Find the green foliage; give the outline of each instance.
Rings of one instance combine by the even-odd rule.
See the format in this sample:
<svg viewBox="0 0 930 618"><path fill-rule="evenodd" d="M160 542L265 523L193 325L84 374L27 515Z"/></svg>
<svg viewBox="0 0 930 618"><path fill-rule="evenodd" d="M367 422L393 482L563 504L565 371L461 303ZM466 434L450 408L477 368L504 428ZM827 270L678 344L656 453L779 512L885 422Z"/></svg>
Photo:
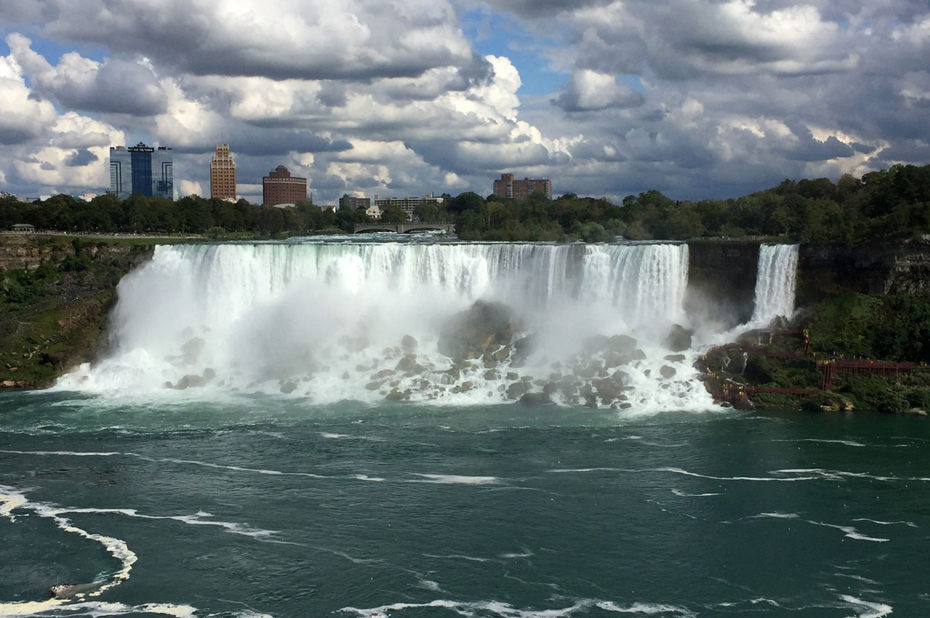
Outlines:
<svg viewBox="0 0 930 618"><path fill-rule="evenodd" d="M845 381L845 388L856 404L857 409L863 409L887 413L900 413L911 407L903 390L891 387L887 379L875 374L866 375L850 375Z"/></svg>
<svg viewBox="0 0 930 618"><path fill-rule="evenodd" d="M919 388L914 388L907 392L907 396L908 404L912 407L922 408L922 409L926 410L930 409L930 388L918 387Z"/></svg>
<svg viewBox="0 0 930 618"><path fill-rule="evenodd" d="M882 308L870 330L874 354L878 357L921 362L930 362L930 299L924 296L898 295L883 298Z"/></svg>
<svg viewBox="0 0 930 618"><path fill-rule="evenodd" d="M677 201L654 189L625 197L619 206L601 198L580 197L569 192L552 201L537 193L522 201L468 193L447 197L442 206L424 205L413 215L421 220L454 220L459 237L466 240L548 240L579 239L591 242L610 240L620 234L631 240L687 239L705 237L773 236L793 242L855 244L874 240L905 239L930 232L930 166L894 165L890 169L865 174L860 180L847 174L834 183L825 178L786 180L775 187L730 200ZM44 201L28 204L7 196L0 198L0 229L9 229L14 223L31 223L38 229L83 232L183 233L216 235L216 231L269 235L296 234L338 230L349 231L366 215L349 211L325 212L308 202L275 212L243 200L233 203L191 195L175 201L135 194L124 200L108 193L86 203L66 195L56 195ZM390 223L407 220L402 211L389 209L382 218Z"/></svg>
<svg viewBox="0 0 930 618"><path fill-rule="evenodd" d="M753 403L758 409L769 410L791 411L797 410L799 406L797 397L792 395L779 393L759 393L753 397Z"/></svg>
<svg viewBox="0 0 930 618"><path fill-rule="evenodd" d="M828 356L837 354L849 357L870 357L874 355L872 347L873 329L882 301L879 297L853 293L848 293L823 301L817 308L811 322L811 345L815 353Z"/></svg>
<svg viewBox="0 0 930 618"><path fill-rule="evenodd" d="M836 356L893 359L900 361L930 362L930 298L912 295L874 296L852 293L847 293L824 301L816 308L811 320L811 341L813 352L826 356Z"/></svg>

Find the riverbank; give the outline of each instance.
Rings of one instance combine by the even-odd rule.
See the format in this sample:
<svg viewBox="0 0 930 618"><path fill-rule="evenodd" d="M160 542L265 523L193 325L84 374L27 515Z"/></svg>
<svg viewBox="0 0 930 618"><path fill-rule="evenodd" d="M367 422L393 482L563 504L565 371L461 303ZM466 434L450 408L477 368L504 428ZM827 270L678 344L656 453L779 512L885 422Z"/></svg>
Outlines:
<svg viewBox="0 0 930 618"><path fill-rule="evenodd" d="M104 340L107 316L116 296L116 287L123 275L151 256L155 244L163 239L137 237L94 240L62 235L2 235L0 239L0 374L0 388L42 388L51 385L58 376L80 363L90 361Z"/></svg>

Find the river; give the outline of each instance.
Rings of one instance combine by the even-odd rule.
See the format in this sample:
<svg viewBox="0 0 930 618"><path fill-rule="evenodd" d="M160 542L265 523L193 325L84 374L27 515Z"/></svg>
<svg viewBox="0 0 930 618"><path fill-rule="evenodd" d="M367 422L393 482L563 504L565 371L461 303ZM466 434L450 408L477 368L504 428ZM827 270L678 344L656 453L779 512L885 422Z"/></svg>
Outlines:
<svg viewBox="0 0 930 618"><path fill-rule="evenodd" d="M930 449L925 419L870 415L757 414L727 411L640 414L559 406L504 405L463 407L397 403L308 405L296 400L255 396L224 404L115 401L63 393L3 393L0 397L0 615L75 616L466 616L511 618L630 615L655 616L919 616L930 612L930 599L922 574L930 518L926 462ZM75 585L73 596L49 598L53 585Z"/></svg>
<svg viewBox="0 0 930 618"><path fill-rule="evenodd" d="M545 245L409 241L385 243L348 238L317 242L159 246L152 260L122 280L102 359L64 376L52 390L0 394L0 616L405 617L549 618L627 615L687 617L729 615L872 617L925 615L930 605L921 570L930 523L927 428L919 417L739 413L714 405L692 365L704 346L731 336L741 328L716 312L687 313L688 247L682 244ZM775 246L760 250L753 321L793 313L797 247Z"/></svg>

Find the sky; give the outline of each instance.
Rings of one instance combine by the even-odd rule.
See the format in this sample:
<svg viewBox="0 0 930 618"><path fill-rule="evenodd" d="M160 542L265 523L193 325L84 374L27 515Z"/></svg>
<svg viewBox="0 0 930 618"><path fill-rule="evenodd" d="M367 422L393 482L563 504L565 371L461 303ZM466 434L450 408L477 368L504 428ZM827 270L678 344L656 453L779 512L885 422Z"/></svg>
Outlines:
<svg viewBox="0 0 930 618"><path fill-rule="evenodd" d="M108 187L109 146L143 143L173 148L176 194L209 196L209 166L216 144L228 142L236 162L239 195L259 204L262 177L280 164L306 179L315 204L334 204L342 194L401 197L473 191L486 196L501 173L552 180L554 196L568 193L613 199L655 189L675 199L726 199L777 185L781 180L862 174L898 163L930 163L930 2L917 0L277 0L32 0L0 4L0 190L24 197L105 192Z"/></svg>

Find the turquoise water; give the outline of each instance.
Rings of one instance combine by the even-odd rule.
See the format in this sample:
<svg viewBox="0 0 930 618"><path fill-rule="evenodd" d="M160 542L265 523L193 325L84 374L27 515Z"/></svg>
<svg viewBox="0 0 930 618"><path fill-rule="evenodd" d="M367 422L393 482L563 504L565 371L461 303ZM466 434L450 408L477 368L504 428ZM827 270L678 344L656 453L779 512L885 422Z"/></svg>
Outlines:
<svg viewBox="0 0 930 618"><path fill-rule="evenodd" d="M512 405L457 407L344 403L322 406L270 397L246 397L223 403L115 401L61 393L1 393L0 398L0 615L95 616L338 616L551 618L565 616L918 616L930 614L930 591L923 576L930 523L930 433L925 419L862 415L757 414L733 412L635 414L561 407ZM49 599L51 585L76 585L64 599Z"/></svg>

